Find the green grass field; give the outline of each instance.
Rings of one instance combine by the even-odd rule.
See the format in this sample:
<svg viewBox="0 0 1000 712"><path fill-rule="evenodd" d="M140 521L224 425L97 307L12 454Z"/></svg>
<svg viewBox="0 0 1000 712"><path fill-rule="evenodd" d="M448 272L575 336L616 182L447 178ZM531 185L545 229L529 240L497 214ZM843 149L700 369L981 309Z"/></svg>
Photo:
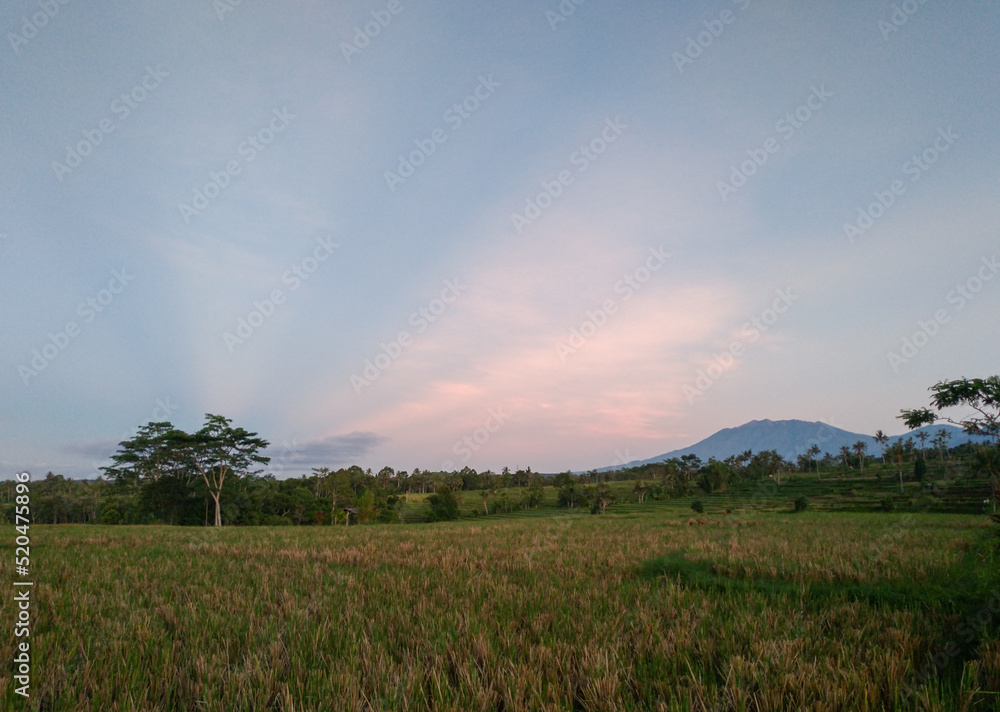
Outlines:
<svg viewBox="0 0 1000 712"><path fill-rule="evenodd" d="M33 526L32 698L27 705L12 692L10 665L3 666L4 708L52 710L299 710L997 710L1000 685L1000 589L992 527L981 514L789 512L784 491L773 512L723 511L721 499L697 516L681 502L615 505L605 516L547 510L437 524L340 527L221 528ZM6 661L14 659L12 632L7 632L0 652ZM13 558L13 528L4 527L4 548Z"/></svg>
<svg viewBox="0 0 1000 712"><path fill-rule="evenodd" d="M656 510L675 512L688 510L693 499L702 500L707 513L752 509L759 512L791 512L795 498L806 496L811 510L847 512L870 512L878 510L887 497L902 511L983 514L993 510L982 501L990 494L989 484L982 478L969 477L953 463L931 462L928 476L923 483L913 481L908 475L901 488L894 468L873 462L864 475L842 476L836 473L788 473L777 483L772 480L733 483L725 491L707 495L699 491L689 496L656 501L648 499L640 505L633 491L634 481L615 481L608 483L617 500L612 511L620 514L636 511L646 512ZM541 506L505 514L498 512L498 495L487 495L486 504L491 517L546 517L571 512L557 507L557 488L546 485ZM430 510L426 500L429 495L408 494L401 513L404 523L424 522ZM462 493L462 517L485 515L480 491ZM519 500L521 489L504 489L511 501Z"/></svg>

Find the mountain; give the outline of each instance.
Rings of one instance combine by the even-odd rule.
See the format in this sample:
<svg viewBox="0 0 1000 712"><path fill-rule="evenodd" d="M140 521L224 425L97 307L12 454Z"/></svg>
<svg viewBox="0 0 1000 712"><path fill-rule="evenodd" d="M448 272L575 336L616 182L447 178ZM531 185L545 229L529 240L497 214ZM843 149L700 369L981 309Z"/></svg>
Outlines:
<svg viewBox="0 0 1000 712"><path fill-rule="evenodd" d="M877 457L883 452L872 436L847 431L822 422L811 422L799 420L755 420L737 427L724 429L693 445L645 460L630 462L623 466L603 467L602 471L654 463L693 454L705 462L710 458L721 460L748 450L755 452L774 450L787 460L793 461L815 444L824 452L838 454L842 446L852 446L860 440L868 444L868 454ZM926 447L931 448L931 439L939 430L944 429L953 435L947 446L953 447L974 439L958 427L947 424L936 424L919 429L928 431L931 436L927 441ZM901 435L890 437L886 447L899 440L914 436L917 430Z"/></svg>

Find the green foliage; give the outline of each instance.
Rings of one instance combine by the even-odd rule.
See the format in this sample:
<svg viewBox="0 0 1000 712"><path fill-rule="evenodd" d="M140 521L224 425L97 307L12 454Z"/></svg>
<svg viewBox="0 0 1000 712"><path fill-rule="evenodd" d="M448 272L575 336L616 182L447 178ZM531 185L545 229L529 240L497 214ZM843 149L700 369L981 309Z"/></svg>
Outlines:
<svg viewBox="0 0 1000 712"><path fill-rule="evenodd" d="M138 428L135 436L119 443L119 450L111 457L113 465L100 468L119 485L133 485L144 482L153 481L168 475L184 476L194 464L182 453L181 442L186 434L176 429L170 422L150 422Z"/></svg>
<svg viewBox="0 0 1000 712"><path fill-rule="evenodd" d="M698 513L704 513L704 504L700 499L696 499L691 502L691 509Z"/></svg>
<svg viewBox="0 0 1000 712"><path fill-rule="evenodd" d="M711 494L717 492L725 491L731 475L729 467L724 463L714 459L710 459L709 463L701 469L701 473L698 480L698 486L707 494Z"/></svg>
<svg viewBox="0 0 1000 712"><path fill-rule="evenodd" d="M979 465L993 480L995 490L1000 489L1000 375L985 378L969 379L965 378L939 382L929 389L932 393L931 402L934 409L922 408L910 410L902 410L899 416L909 428L914 429L943 420L962 427L967 434L984 437L986 442L975 446L979 453ZM940 411L956 407L964 407L975 411L976 415L959 420L939 415Z"/></svg>
<svg viewBox="0 0 1000 712"><path fill-rule="evenodd" d="M802 512L807 510L809 506L809 500L804 496L798 496L794 501L794 512Z"/></svg>
<svg viewBox="0 0 1000 712"><path fill-rule="evenodd" d="M890 496L886 496L881 499L880 504L880 510L884 512L891 512L895 511L895 502L894 498Z"/></svg>
<svg viewBox="0 0 1000 712"><path fill-rule="evenodd" d="M590 501L592 514L603 514L608 506L612 505L617 499L611 488L607 482L602 482L593 487L588 487L586 491Z"/></svg>
<svg viewBox="0 0 1000 712"><path fill-rule="evenodd" d="M377 514L375 503L375 495L373 489L366 489L358 500L357 505L359 522L363 524L367 524L375 521Z"/></svg>
<svg viewBox="0 0 1000 712"><path fill-rule="evenodd" d="M1000 376L992 376L984 379L961 379L950 381L941 381L930 388L933 394L931 401L936 411L959 406L967 406L977 411L979 415L966 418L958 422L946 417L946 422L952 422L963 427L967 433L989 437L995 442L1000 439ZM900 417L910 429L915 429L938 421L940 417L934 412L926 408L910 410L902 410Z"/></svg>
<svg viewBox="0 0 1000 712"><path fill-rule="evenodd" d="M122 524L123 519L119 504L117 500L109 500L102 507L98 522L99 524L108 525L118 525Z"/></svg>
<svg viewBox="0 0 1000 712"><path fill-rule="evenodd" d="M206 414L204 426L192 435L176 429L170 422L151 422L140 428L135 436L120 443L118 451L111 457L113 465L103 468L119 487L127 488L152 485L155 490L162 479L164 486L158 491L149 491L146 504L148 511L163 515L164 522L186 519L190 516L190 482L200 477L214 504L214 523L220 527L222 523L221 496L227 481L256 473L250 470L255 464L266 464L270 459L259 454L269 443L242 428L231 427L231 420L220 415Z"/></svg>
<svg viewBox="0 0 1000 712"><path fill-rule="evenodd" d="M919 482L923 481L927 474L927 465L923 455L916 458L914 465L914 479Z"/></svg>
<svg viewBox="0 0 1000 712"><path fill-rule="evenodd" d="M428 502L431 512L427 521L447 521L459 518L459 500L455 493L446 485L438 487L437 491L428 498Z"/></svg>
<svg viewBox="0 0 1000 712"><path fill-rule="evenodd" d="M1000 473L1000 447L996 446L992 447L979 447L974 450L972 457L972 462L974 470L977 474L983 474L996 478L998 473Z"/></svg>
<svg viewBox="0 0 1000 712"><path fill-rule="evenodd" d="M753 454L747 465L747 478L754 481L759 481L776 475L789 468L789 464L782 458L780 454L773 450L768 450Z"/></svg>
<svg viewBox="0 0 1000 712"><path fill-rule="evenodd" d="M555 476L552 483L555 487L560 488L573 485L576 483L571 471L566 471Z"/></svg>
<svg viewBox="0 0 1000 712"><path fill-rule="evenodd" d="M929 459L913 464L915 476L926 465L927 479L948 480L947 487L918 498L906 474L918 451L904 440L886 453L886 466L873 457L861 476L861 459L853 456L845 478L826 478L826 474L841 470L844 460L827 453L818 466L819 476L792 473L775 452L745 453L720 461L703 462L692 456L620 470L576 476L568 472L549 479L525 469L506 473L507 482L524 485L515 489L500 488L505 476L484 472L475 476L480 484L492 485L475 492L475 508L466 507L459 516L470 516L474 508L480 514L528 516L587 507L600 514L617 501L615 511L627 517L650 508L666 513L686 507L697 484L701 503L712 512L779 511L800 496L808 497L810 509L872 511L886 495L895 494L898 506L908 510L981 512L992 491L983 478L997 468L1000 450L966 444L944 451L945 439L939 437ZM473 480L471 467L459 472L407 472L384 468L376 474L353 465L345 469L315 468L312 474L278 479L271 475L228 472L220 492L220 512L226 524L254 526L282 518L300 526L343 523L343 507L355 506L364 495L363 522L423 522L430 507L424 493L427 487L447 486L457 497ZM177 467L137 467L138 459L130 462L136 473L112 480L80 481L52 474L32 484L32 513L38 523L96 523L107 507L104 521L126 524L153 523L200 526L213 523L214 494L189 460L177 459ZM149 444L161 435L179 439L179 431L157 426L156 432L149 426L141 433L150 452L163 452ZM13 507L0 482L0 517L12 521ZM899 481L882 484L877 480L883 471Z"/></svg>
<svg viewBox="0 0 1000 712"><path fill-rule="evenodd" d="M170 473L147 482L139 489L139 502L142 510L162 522L173 525L196 525L202 523L206 493L201 481Z"/></svg>
<svg viewBox="0 0 1000 712"><path fill-rule="evenodd" d="M557 507L573 508L585 505L587 500L585 492L581 486L573 482L564 483L560 489L557 496Z"/></svg>
<svg viewBox="0 0 1000 712"><path fill-rule="evenodd" d="M538 506L542 501L544 489L544 480L540 475L535 474L531 476L527 490L525 494L525 504L527 508L533 508Z"/></svg>

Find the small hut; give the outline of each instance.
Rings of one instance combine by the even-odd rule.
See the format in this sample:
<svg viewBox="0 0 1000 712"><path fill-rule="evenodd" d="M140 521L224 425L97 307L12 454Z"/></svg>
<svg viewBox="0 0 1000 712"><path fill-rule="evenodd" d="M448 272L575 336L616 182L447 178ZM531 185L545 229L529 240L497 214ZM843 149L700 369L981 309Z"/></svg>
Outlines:
<svg viewBox="0 0 1000 712"><path fill-rule="evenodd" d="M354 507L343 507L340 511L344 512L346 516L346 523L349 525L353 523L356 524L358 523L358 508Z"/></svg>

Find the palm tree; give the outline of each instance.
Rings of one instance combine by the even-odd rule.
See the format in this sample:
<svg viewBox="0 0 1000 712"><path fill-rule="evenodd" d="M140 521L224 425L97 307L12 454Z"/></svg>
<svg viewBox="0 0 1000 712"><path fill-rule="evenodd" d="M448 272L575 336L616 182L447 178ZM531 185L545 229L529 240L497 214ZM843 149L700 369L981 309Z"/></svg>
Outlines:
<svg viewBox="0 0 1000 712"><path fill-rule="evenodd" d="M924 456L924 449L926 441L929 437L929 433L925 430L920 430L915 433L915 435L921 444L920 454L922 459Z"/></svg>
<svg viewBox="0 0 1000 712"><path fill-rule="evenodd" d="M887 435L879 428L874 436L875 441L879 444L881 451L881 457L883 465L885 464L885 446L889 439Z"/></svg>
<svg viewBox="0 0 1000 712"><path fill-rule="evenodd" d="M903 492L903 487L902 470L907 450L904 444L901 440L897 440L888 450L894 461L897 466L901 492Z"/></svg>
<svg viewBox="0 0 1000 712"><path fill-rule="evenodd" d="M815 462L815 457L821 453L821 448L816 444L811 445L805 454L809 457L810 465L817 473L817 477L819 478L819 470L818 466Z"/></svg>
<svg viewBox="0 0 1000 712"><path fill-rule="evenodd" d="M942 427L937 433L932 443L938 447L942 461L947 458L947 442L951 439L952 434Z"/></svg>
<svg viewBox="0 0 1000 712"><path fill-rule="evenodd" d="M847 471L849 468L849 459L851 455L851 448L845 445L840 447L840 456L844 466L844 474L846 475Z"/></svg>
<svg viewBox="0 0 1000 712"><path fill-rule="evenodd" d="M853 446L853 450L859 459L859 466L860 474L863 474L864 461L867 449L867 445L864 441L858 440Z"/></svg>

